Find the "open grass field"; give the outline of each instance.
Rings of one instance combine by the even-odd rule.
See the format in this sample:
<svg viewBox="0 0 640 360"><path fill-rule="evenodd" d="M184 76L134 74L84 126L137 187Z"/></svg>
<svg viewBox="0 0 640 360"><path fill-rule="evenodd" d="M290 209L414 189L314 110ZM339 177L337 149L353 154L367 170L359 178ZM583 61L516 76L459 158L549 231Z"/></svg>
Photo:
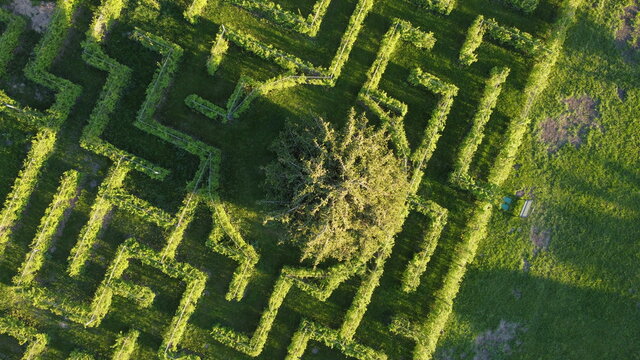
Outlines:
<svg viewBox="0 0 640 360"><path fill-rule="evenodd" d="M0 359L429 359L433 358L630 359L640 358L640 299L638 166L640 137L638 25L631 2L564 0L518 1L292 0L101 0L61 0L55 5L32 3L51 22L43 25L15 13L18 4L3 1L0 20ZM299 263L299 249L281 242L282 226L264 221L272 210L266 199L264 167L276 158L270 146L288 120L319 115L340 128L352 107L367 114L373 124L390 129L396 154L404 159L413 186L403 227L372 259L362 263L333 264L313 270ZM514 209L506 213L499 209L502 197L524 190ZM534 199L534 213L525 220L517 217L523 199Z"/></svg>

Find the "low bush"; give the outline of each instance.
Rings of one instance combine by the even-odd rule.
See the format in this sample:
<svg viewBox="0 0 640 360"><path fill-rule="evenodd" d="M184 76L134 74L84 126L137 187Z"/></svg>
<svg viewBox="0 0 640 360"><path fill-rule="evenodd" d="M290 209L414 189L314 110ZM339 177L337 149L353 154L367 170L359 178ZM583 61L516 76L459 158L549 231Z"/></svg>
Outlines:
<svg viewBox="0 0 640 360"><path fill-rule="evenodd" d="M420 284L422 275L423 275L437 245L443 229L447 222L448 214L447 210L434 202L430 201L425 201L420 198L416 198L414 206L417 211L431 219L428 229L425 231L424 236L420 244L420 249L411 259L407 265L402 277L402 288L405 293L414 292Z"/></svg>
<svg viewBox="0 0 640 360"><path fill-rule="evenodd" d="M497 103L497 100L502 90L503 85L511 70L506 67L493 67L489 77L486 81L484 91L478 107L472 121L472 125L471 129L462 142L460 149L454 163L454 170L449 178L451 182L459 185L465 182L464 178L468 176L469 169L474 155L476 152L484 137L484 129L490 118Z"/></svg>
<svg viewBox="0 0 640 360"><path fill-rule="evenodd" d="M25 259L13 281L13 283L19 286L24 286L30 284L34 279L36 274L41 268L44 262L46 252L47 252L56 233L57 233L66 214L72 205L73 199L78 195L78 184L80 176L78 172L71 170L64 174L52 202L46 210L30 247L30 252L26 255Z"/></svg>
<svg viewBox="0 0 640 360"><path fill-rule="evenodd" d="M0 9L0 22L7 23L6 27L0 38L0 77L3 76L9 61L12 59L14 51L18 45L18 41L26 26L26 21L21 17L10 13L3 9Z"/></svg>

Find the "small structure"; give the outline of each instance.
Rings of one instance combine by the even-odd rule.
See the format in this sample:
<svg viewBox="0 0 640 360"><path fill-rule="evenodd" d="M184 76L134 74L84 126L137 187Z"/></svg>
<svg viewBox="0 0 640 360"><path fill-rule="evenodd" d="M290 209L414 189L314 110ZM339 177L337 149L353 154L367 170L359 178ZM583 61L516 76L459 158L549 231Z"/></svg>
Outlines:
<svg viewBox="0 0 640 360"><path fill-rule="evenodd" d="M532 206L533 200L530 199L525 201L519 215L522 218L527 218L531 213L533 208Z"/></svg>
<svg viewBox="0 0 640 360"><path fill-rule="evenodd" d="M508 197L503 197L503 201L500 207L502 211L509 211L511 208L513 202L512 198Z"/></svg>

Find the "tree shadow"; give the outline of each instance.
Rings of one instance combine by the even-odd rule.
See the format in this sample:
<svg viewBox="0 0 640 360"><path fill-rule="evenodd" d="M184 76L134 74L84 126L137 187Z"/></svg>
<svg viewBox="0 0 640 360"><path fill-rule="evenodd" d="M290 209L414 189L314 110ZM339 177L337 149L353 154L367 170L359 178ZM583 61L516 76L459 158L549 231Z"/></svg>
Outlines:
<svg viewBox="0 0 640 360"><path fill-rule="evenodd" d="M640 343L636 342L640 327L640 303L622 295L594 288L582 287L564 283L523 272L504 269L483 270L480 263L470 268L454 306L455 317L449 324L447 332L440 342L437 359L444 359L446 355L455 354L447 359L462 359L461 354L473 354L474 337L488 330L496 328L501 320L518 323L524 329L511 344L513 354L507 358L530 359L610 359L635 358L640 356Z"/></svg>

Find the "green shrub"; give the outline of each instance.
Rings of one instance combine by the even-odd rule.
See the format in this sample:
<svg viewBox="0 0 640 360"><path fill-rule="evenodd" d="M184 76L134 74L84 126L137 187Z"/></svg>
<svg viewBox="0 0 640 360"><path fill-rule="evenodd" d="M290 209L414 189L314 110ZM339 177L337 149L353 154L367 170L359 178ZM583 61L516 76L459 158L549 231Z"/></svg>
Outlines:
<svg viewBox="0 0 640 360"><path fill-rule="evenodd" d="M459 59L460 63L464 65L470 65L477 61L477 56L476 52L477 48L481 45L486 29L484 22L484 17L480 14L474 21L467 31L467 35L464 42L460 52Z"/></svg>
<svg viewBox="0 0 640 360"><path fill-rule="evenodd" d="M433 253L434 252L443 229L447 222L448 210L431 201L426 201L420 198L416 198L416 202L414 206L418 212L426 216L430 217L431 221L420 244L420 249L411 259L407 265L402 277L402 288L405 293L414 292L418 287L421 281L421 277L424 273Z"/></svg>
<svg viewBox="0 0 640 360"><path fill-rule="evenodd" d="M413 0L416 4L429 10L435 11L444 15L449 15L454 8L456 4L456 0Z"/></svg>
<svg viewBox="0 0 640 360"><path fill-rule="evenodd" d="M71 170L64 174L52 202L46 210L30 247L30 252L26 255L25 259L13 281L15 285L22 286L30 284L34 279L36 274L41 268L44 262L45 256L55 235L59 229L65 215L71 207L73 200L78 195L78 184L80 176L78 172Z"/></svg>
<svg viewBox="0 0 640 360"><path fill-rule="evenodd" d="M482 141L484 134L484 129L490 118L497 103L497 100L502 90L503 85L511 70L506 67L493 67L490 76L486 81L484 91L477 110L472 121L472 125L471 129L462 142L454 164L454 170L449 178L452 183L460 185L465 182L463 178L469 175L468 173L473 157Z"/></svg>
<svg viewBox="0 0 640 360"><path fill-rule="evenodd" d="M0 254L2 253L12 234L14 226L27 205L37 183L40 173L45 162L51 155L53 151L57 137L54 131L48 129L44 129L37 133L34 139L30 150L25 160L24 165L17 177L12 188L5 201L4 207L0 213Z"/></svg>
<svg viewBox="0 0 640 360"><path fill-rule="evenodd" d="M290 11L283 10L279 4L266 0L230 0L233 4L244 8L250 11L254 11L262 14L268 19L280 25L294 30L312 37L316 36L321 24L323 18L331 1L332 0L318 0L314 5L311 14L305 17Z"/></svg>
<svg viewBox="0 0 640 360"><path fill-rule="evenodd" d="M13 56L14 51L18 45L19 36L24 32L26 25L26 21L21 17L12 14L3 9L0 9L0 22L7 23L6 28L0 37L0 77L3 76L9 62Z"/></svg>

